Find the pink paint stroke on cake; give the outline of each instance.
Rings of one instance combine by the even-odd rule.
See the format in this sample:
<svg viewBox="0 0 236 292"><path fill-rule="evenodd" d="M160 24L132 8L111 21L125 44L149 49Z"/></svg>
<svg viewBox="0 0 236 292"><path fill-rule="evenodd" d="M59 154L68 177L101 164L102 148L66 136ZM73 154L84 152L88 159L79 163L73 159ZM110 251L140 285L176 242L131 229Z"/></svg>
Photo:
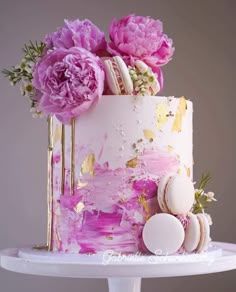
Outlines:
<svg viewBox="0 0 236 292"><path fill-rule="evenodd" d="M142 229L147 219L154 214L160 211L156 197L159 177L170 172L177 172L179 165L179 161L174 157L161 150L145 150L138 158L138 162L135 168L122 167L115 169L109 169L109 162L101 164L97 162L94 166L95 175L84 174L82 178L84 186L76 189L73 197L67 192L59 198L57 206L60 208L60 215L54 228L57 233L60 240L59 250L65 252L69 251L76 253L94 253L111 249L115 252L121 252L125 254L140 252L146 253L142 241ZM58 209L53 211L58 214ZM80 206L79 211L77 206Z"/></svg>

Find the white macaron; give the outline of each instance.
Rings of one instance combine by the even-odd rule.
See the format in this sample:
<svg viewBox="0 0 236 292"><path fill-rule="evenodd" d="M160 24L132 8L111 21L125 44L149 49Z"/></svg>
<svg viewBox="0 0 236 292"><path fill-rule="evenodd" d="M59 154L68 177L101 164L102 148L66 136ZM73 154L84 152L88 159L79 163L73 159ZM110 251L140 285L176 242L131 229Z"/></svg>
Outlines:
<svg viewBox="0 0 236 292"><path fill-rule="evenodd" d="M201 234L199 243L196 250L197 252L201 252L205 250L207 248L208 244L210 241L211 240L210 235L210 228L208 218L204 215L206 214L200 213L202 214L197 214L197 217L199 221L200 226L200 230Z"/></svg>
<svg viewBox="0 0 236 292"><path fill-rule="evenodd" d="M170 255L176 253L181 247L183 243L184 239L184 229L181 223L175 216L169 214L162 213L154 215L148 220L144 226L143 233L143 240L145 245L148 250L154 254L159 255Z"/></svg>
<svg viewBox="0 0 236 292"><path fill-rule="evenodd" d="M189 219L189 223L185 231L185 237L183 245L184 250L189 253L194 252L201 252L205 250L210 240L210 228L208 220L206 215L201 213L202 214L196 214L189 213L188 215Z"/></svg>
<svg viewBox="0 0 236 292"><path fill-rule="evenodd" d="M168 213L175 215L186 215L191 209L194 203L195 194L193 182L190 179L190 178L184 175L175 174L173 175L168 175L161 178L158 187L158 191L157 196L160 207L163 212Z"/></svg>
<svg viewBox="0 0 236 292"><path fill-rule="evenodd" d="M115 56L108 58L104 58L103 62L104 64L104 68L106 79L107 84L111 92L115 95L128 95L133 93L133 83L129 73L128 67L120 56Z"/></svg>
<svg viewBox="0 0 236 292"><path fill-rule="evenodd" d="M195 251L197 248L200 241L201 232L200 231L200 226L199 221L196 215L192 213L189 213L188 215L189 223L185 231L185 239L183 245L185 251L189 253Z"/></svg>

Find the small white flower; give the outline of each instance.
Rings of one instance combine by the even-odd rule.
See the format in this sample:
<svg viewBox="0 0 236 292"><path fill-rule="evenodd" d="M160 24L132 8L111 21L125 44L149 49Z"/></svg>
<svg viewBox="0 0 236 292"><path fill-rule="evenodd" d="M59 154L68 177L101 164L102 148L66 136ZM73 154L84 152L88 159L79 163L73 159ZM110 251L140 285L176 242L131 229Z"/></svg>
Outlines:
<svg viewBox="0 0 236 292"><path fill-rule="evenodd" d="M209 193L205 193L205 195L207 198L207 200L208 202L217 201L214 196L214 192L207 192Z"/></svg>
<svg viewBox="0 0 236 292"><path fill-rule="evenodd" d="M36 108L35 107L31 107L30 110L30 111L32 114L36 113Z"/></svg>
<svg viewBox="0 0 236 292"><path fill-rule="evenodd" d="M200 189L195 189L195 193L200 193L198 194L203 195L204 194L204 190Z"/></svg>
<svg viewBox="0 0 236 292"><path fill-rule="evenodd" d="M40 119L44 118L44 116L43 112L39 112L39 114L38 114Z"/></svg>
<svg viewBox="0 0 236 292"><path fill-rule="evenodd" d="M25 93L25 87L24 83L21 83L20 87L20 91L21 95L23 95L24 97Z"/></svg>

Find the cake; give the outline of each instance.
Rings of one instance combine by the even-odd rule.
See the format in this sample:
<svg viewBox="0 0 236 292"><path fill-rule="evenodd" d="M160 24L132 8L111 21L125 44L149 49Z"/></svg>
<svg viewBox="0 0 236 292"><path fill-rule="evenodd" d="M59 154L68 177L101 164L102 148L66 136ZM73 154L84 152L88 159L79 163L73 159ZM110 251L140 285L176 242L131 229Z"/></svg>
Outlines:
<svg viewBox="0 0 236 292"><path fill-rule="evenodd" d="M168 97L156 95L163 89L163 77L161 67L170 61L174 52L172 40L163 32L162 23L149 17L131 15L113 21L110 27L110 42L106 43L104 33L89 20L65 21L64 25L55 32L46 36L44 42L27 44L24 49L25 55L20 65L4 72L14 85L20 81L22 94L28 96L31 104L31 111L34 117L47 115L48 129L48 215L47 250L55 252L80 253L85 254L104 252L110 250L115 253L130 254L139 253L144 254L157 253L161 248L161 254L205 251L210 239L210 218L204 211L205 206L215 199L212 192L206 193L203 189L209 177L204 175L199 189L194 190L193 181L192 102L184 97ZM203 238L200 230L207 230Z"/></svg>
<svg viewBox="0 0 236 292"><path fill-rule="evenodd" d="M101 251L112 249L117 252L134 253L142 250L142 244L141 240L142 228L147 219L158 211L157 200L157 180L168 173L175 173L180 172L192 177L192 103L183 98L151 96L126 96L104 95L98 105L72 121L70 125L63 125L56 118L52 118L50 122L52 142L52 167L50 171L53 176L52 180L53 212L53 226L52 249L56 251L90 252Z"/></svg>

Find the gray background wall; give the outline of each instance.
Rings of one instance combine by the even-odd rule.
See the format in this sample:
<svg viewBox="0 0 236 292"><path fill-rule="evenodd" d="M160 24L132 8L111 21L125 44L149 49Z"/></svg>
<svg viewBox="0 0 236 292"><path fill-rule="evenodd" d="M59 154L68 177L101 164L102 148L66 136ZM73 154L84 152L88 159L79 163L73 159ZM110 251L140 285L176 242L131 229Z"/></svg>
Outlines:
<svg viewBox="0 0 236 292"><path fill-rule="evenodd" d="M53 31L62 24L62 19L89 18L106 31L113 16L119 17L134 12L138 15L149 15L163 20L165 31L174 39L176 51L173 61L164 69L165 77L165 87L163 95L184 95L194 102L194 177L198 181L202 172L209 170L213 176L208 188L214 190L219 201L210 209L213 219L212 236L215 241L236 242L236 236L234 224L236 220L236 196L234 187L235 179L235 115L236 111L235 82L235 32L236 28L235 13L235 0L140 0L118 1L104 0L100 1L60 0L35 1L31 0L0 0L0 68L16 63L21 59L20 47L29 40L41 40L47 32ZM1 189L0 216L0 249L45 242L46 233L46 121L32 120L28 107L27 101L19 95L18 89L9 87L7 80L0 76L1 95L0 100L0 182ZM71 291L107 291L105 280L63 279L14 274L0 269L0 292L24 291L47 292L54 290L58 292ZM147 279L143 281L143 291L214 291L236 291L236 270L225 273L201 276L166 279Z"/></svg>

